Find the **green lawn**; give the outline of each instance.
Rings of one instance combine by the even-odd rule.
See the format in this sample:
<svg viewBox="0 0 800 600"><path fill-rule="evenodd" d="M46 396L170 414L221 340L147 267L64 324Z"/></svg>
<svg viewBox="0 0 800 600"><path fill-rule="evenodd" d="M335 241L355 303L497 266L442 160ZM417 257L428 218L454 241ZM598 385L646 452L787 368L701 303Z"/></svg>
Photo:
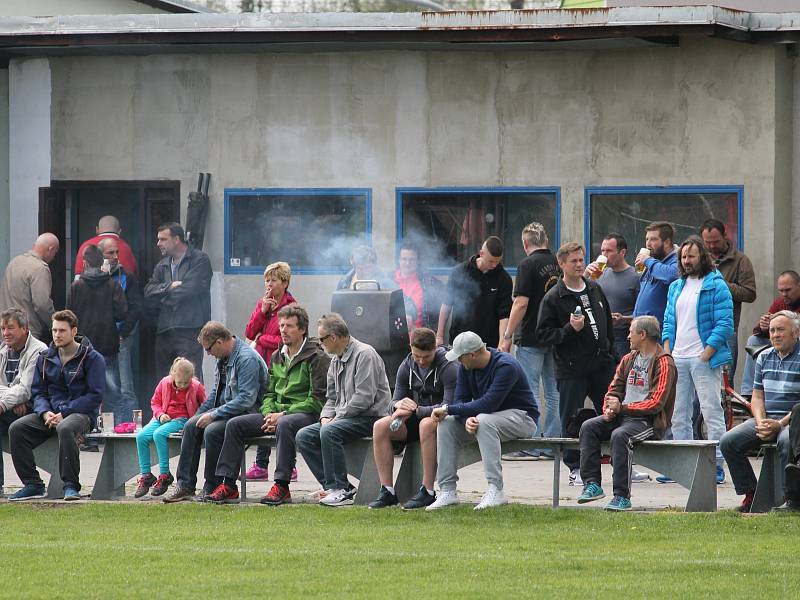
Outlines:
<svg viewBox="0 0 800 600"><path fill-rule="evenodd" d="M0 598L209 598L220 594L224 598L476 598L641 598L798 598L800 588L796 567L800 517L791 515L743 517L728 511L708 515L665 512L650 514L611 514L596 510L552 509L517 505L476 513L466 506L430 513L356 508L336 509L306 505L282 507L89 503L79 505L0 504L0 557L3 562Z"/></svg>

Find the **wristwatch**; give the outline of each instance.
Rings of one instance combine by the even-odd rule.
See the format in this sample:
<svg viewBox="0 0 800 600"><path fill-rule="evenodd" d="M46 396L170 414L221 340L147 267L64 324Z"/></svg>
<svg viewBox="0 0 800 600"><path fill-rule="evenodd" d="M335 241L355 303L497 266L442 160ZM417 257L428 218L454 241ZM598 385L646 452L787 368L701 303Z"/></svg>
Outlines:
<svg viewBox="0 0 800 600"><path fill-rule="evenodd" d="M444 412L444 414L446 417L449 413L447 404L443 404L441 407Z"/></svg>
<svg viewBox="0 0 800 600"><path fill-rule="evenodd" d="M511 340L513 336L513 334L506 331L503 336L503 339L506 340Z"/></svg>

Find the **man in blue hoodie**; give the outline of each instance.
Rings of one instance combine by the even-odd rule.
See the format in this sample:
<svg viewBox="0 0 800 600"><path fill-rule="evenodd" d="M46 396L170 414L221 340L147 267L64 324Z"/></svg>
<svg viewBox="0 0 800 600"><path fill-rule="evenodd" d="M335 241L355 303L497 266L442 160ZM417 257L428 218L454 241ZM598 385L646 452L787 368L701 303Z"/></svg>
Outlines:
<svg viewBox="0 0 800 600"><path fill-rule="evenodd" d="M78 500L80 488L79 478L80 468L79 437L89 432L98 415L105 387L105 362L101 354L93 349L87 338L77 335L78 319L71 310L57 311L52 318L52 344L38 356L31 391L34 412L12 423L9 432L9 440L14 468L25 486L9 498L14 501L45 497L45 486L36 468L33 450L52 436L58 435L60 476L64 485L64 500Z"/></svg>
<svg viewBox="0 0 800 600"><path fill-rule="evenodd" d="M457 472L460 447L477 442L488 485L487 490L475 510L507 504L504 492L501 461L501 442L513 439L534 437L537 427L539 411L527 377L518 361L509 354L487 347L476 333L468 331L459 334L453 341L453 348L445 355L448 360L459 362L454 402L435 408L430 416L439 423L437 434L438 478L440 493L437 499L425 509L431 511L459 503L456 489L458 478Z"/></svg>
<svg viewBox="0 0 800 600"><path fill-rule="evenodd" d="M635 265L638 271L642 272L639 291L633 313L634 317L647 315L654 316L663 324L664 314L668 289L671 283L678 278L677 262L678 258L674 244L674 229L672 225L666 222L654 222L647 226L646 231L645 244L646 248L639 252L635 260Z"/></svg>

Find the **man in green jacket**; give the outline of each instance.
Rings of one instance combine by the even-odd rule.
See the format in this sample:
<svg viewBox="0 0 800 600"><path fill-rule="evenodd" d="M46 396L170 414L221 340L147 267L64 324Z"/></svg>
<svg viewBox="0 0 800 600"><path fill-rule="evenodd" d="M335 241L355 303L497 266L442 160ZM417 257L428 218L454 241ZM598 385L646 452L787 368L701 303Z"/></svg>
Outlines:
<svg viewBox="0 0 800 600"><path fill-rule="evenodd" d="M275 484L261 500L262 504L275 505L291 502L289 484L296 457L295 436L300 429L318 421L320 412L325 402L327 375L330 359L322 349L317 339L307 337L309 319L307 311L296 303L282 307L278 314L282 346L273 353L270 364L268 388L261 407L261 414L247 414L232 418L226 426L225 436L215 474L223 479L223 485L232 490L236 488L236 480L241 468L242 451L247 438L266 434L276 436L277 457L274 478ZM212 494L208 499L213 502L223 503L228 495L220 493L218 499Z"/></svg>

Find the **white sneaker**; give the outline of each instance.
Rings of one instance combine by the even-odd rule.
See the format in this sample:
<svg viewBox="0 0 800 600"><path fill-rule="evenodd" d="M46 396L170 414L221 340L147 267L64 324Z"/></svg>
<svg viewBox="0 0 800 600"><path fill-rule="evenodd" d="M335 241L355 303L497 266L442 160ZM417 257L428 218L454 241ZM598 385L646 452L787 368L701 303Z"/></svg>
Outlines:
<svg viewBox="0 0 800 600"><path fill-rule="evenodd" d="M639 482L652 480L650 474L646 472L640 472L633 468L631 474L631 482Z"/></svg>
<svg viewBox="0 0 800 600"><path fill-rule="evenodd" d="M343 489L335 489L329 491L327 495L319 501L320 505L335 507L353 504L353 496Z"/></svg>
<svg viewBox="0 0 800 600"><path fill-rule="evenodd" d="M569 477L569 481L568 485L573 486L582 486L583 482L578 468L574 468L576 469L571 470Z"/></svg>
<svg viewBox="0 0 800 600"><path fill-rule="evenodd" d="M447 506L459 504L460 503L456 489L449 491L440 491L440 492L436 500L425 508L425 510L430 511L436 510Z"/></svg>
<svg viewBox="0 0 800 600"><path fill-rule="evenodd" d="M504 505L508 503L503 490L497 489L494 485L490 484L487 489L481 500L474 508L474 510L481 510L492 507Z"/></svg>

